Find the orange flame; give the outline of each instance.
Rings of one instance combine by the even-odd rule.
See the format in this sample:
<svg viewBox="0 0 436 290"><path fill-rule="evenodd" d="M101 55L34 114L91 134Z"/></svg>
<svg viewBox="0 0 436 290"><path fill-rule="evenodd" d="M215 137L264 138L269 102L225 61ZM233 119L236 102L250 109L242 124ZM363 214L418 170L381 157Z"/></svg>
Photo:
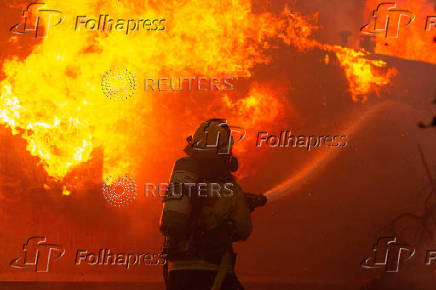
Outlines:
<svg viewBox="0 0 436 290"><path fill-rule="evenodd" d="M336 50L336 55L342 66L344 68L345 74L349 82L349 89L352 95L354 101L366 101L368 92L373 91L377 91L378 88L389 84L390 80L397 74L397 70L393 68L389 68L386 72L380 71L386 66L386 62L379 60L369 60L364 57L368 54L364 51L356 51L339 47Z"/></svg>
<svg viewBox="0 0 436 290"><path fill-rule="evenodd" d="M90 160L92 152L98 148L103 148L103 176L129 172L134 174L138 167L138 155L151 156L165 152L165 148L157 147L157 139L162 135L163 125L181 110L190 111L185 107L168 108L168 103L188 93L169 92L165 95L154 92L141 90L143 77L208 75L219 77L250 78L255 64L267 64L271 59L267 52L273 47L271 39L279 39L302 50L317 48L335 52L346 72L352 95L366 94L378 86L386 85L393 73L375 73L368 67L383 68L385 63L366 59L363 53L339 47L319 43L308 38L318 27L310 22L316 21L316 16L305 18L286 7L279 16L268 13L254 14L251 9L251 0L206 1L202 0L157 2L151 1L133 1L126 3L111 1L77 1L73 3L47 1L47 7L62 11L65 16L64 22L50 30L50 35L35 46L31 54L24 59L13 58L5 61L3 68L6 78L1 81L0 121L12 129L13 134L20 134L27 142L27 149L33 156L38 156L49 176L59 181L80 164ZM232 122L249 130L266 124L271 125L282 116L283 99L275 94L263 84L253 84L248 94L238 99L230 99L229 95L218 99L219 111L209 107L206 113L216 115L227 115ZM166 18L166 31L135 31L128 35L120 31L105 32L80 30L74 32L75 16L83 15L97 19L100 13L109 13L112 18L138 19L150 17ZM111 101L103 95L100 86L102 76L111 67L125 65L136 74L138 90L133 98L123 102ZM200 121L200 117L192 117L191 124ZM15 43L23 40L12 37Z"/></svg>

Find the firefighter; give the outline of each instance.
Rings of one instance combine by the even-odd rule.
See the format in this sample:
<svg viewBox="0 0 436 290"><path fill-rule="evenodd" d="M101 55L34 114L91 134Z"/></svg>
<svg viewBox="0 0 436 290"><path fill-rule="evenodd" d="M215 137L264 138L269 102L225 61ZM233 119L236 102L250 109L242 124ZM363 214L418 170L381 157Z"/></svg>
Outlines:
<svg viewBox="0 0 436 290"><path fill-rule="evenodd" d="M160 224L160 229L165 238L164 249L168 262L164 268L164 276L168 290L243 289L234 273L235 255L232 245L233 242L246 240L252 231L250 209L241 187L236 182L232 174L238 167L237 159L232 155L232 147L234 143L231 130L224 119L211 119L202 123L192 136L188 137L188 144L184 150L187 156L176 160L171 176L170 185L163 201L163 209ZM221 186L191 186L201 184L213 184ZM226 188L231 188L232 194L221 192Z"/></svg>

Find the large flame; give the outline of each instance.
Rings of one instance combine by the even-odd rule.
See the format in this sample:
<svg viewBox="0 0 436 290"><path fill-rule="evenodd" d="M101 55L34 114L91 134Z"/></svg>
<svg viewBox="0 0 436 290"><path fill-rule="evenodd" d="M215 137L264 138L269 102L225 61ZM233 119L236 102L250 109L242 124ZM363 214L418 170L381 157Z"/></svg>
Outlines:
<svg viewBox="0 0 436 290"><path fill-rule="evenodd" d="M363 50L361 51L355 51L351 49L336 47L336 55L344 69L347 78L349 82L349 88L354 101L366 101L368 92L373 91L377 91L379 88L389 84L390 80L397 74L397 70L393 68L385 69L386 65L386 62L381 60L369 60L365 58L368 53Z"/></svg>
<svg viewBox="0 0 436 290"><path fill-rule="evenodd" d="M6 78L1 82L0 121L27 140L27 149L33 156L38 156L49 176L59 181L80 164L90 160L92 152L98 148L103 150L103 176L136 171L140 158L161 153L172 146L157 141L166 129L176 132L168 123L177 120L176 115L190 116L189 124L199 123L205 116L228 116L232 123L243 127L247 130L272 125L283 116L284 98L275 94L267 84L252 83L248 92L235 97L215 92L208 95L211 100L206 111L198 114L190 114L190 109L184 104L171 106L186 97L192 99L191 104L201 105L204 101L192 98L207 98L200 94L181 92L169 92L165 94L143 90L143 77L177 76L197 76L232 77L236 79L250 79L255 64L268 64L271 60L268 50L274 47L277 39L303 50L317 48L336 53L349 81L351 96L364 95L389 82L392 72L373 72L372 68L384 67L386 63L367 59L364 53L345 48L324 44L308 39L316 28L316 16L305 18L286 7L279 15L252 12L251 0L231 0L215 1L194 0L190 1L131 1L124 3L117 1L76 1L72 4L47 1L46 6L64 12L65 22L49 30L49 36L37 44L24 60L16 57L5 61L3 68ZM109 14L111 18L137 19L153 17L166 19L166 31L135 31L127 35L122 31L105 32L80 30L74 32L75 16L84 15L90 18L98 18L99 14ZM125 66L137 75L138 91L131 99L121 102L110 100L103 95L100 85L103 74L114 66ZM13 35L11 42L16 43L24 40ZM241 152L247 152L247 147L241 146Z"/></svg>

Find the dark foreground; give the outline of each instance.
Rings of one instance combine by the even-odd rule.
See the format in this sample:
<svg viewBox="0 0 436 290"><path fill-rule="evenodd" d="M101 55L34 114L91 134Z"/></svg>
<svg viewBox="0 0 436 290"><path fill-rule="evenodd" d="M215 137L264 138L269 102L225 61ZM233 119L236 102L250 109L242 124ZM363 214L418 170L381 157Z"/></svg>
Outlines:
<svg viewBox="0 0 436 290"><path fill-rule="evenodd" d="M165 290L163 283L133 283L111 282L0 282L0 289L3 290L74 290L78 289L83 290L149 290ZM256 284L245 283L245 289L250 290L258 290L265 289L272 290L293 289L298 290L302 289L306 290L341 290L356 289L356 286L345 287L342 285L309 285L297 284L293 285L289 284L278 284L254 283Z"/></svg>

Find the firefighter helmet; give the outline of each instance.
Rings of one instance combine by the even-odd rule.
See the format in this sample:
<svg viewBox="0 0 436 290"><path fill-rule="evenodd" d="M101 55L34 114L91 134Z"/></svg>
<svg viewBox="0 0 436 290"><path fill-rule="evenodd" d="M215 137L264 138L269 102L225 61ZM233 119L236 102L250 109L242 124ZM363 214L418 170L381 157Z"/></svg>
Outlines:
<svg viewBox="0 0 436 290"><path fill-rule="evenodd" d="M214 118L204 122L197 128L193 136L189 136L187 139L188 142L194 150L200 150L198 151L206 150L211 151L215 150L216 153L221 154L231 154L231 150L234 143L232 136L232 132L225 119L218 119Z"/></svg>

